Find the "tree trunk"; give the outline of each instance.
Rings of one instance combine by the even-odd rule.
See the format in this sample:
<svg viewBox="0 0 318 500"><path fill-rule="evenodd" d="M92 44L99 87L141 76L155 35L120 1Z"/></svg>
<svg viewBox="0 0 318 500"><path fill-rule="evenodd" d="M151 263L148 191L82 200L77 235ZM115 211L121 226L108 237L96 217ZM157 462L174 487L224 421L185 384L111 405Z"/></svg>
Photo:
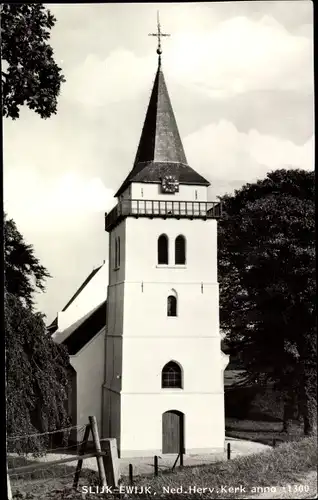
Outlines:
<svg viewBox="0 0 318 500"><path fill-rule="evenodd" d="M316 413L316 402L314 398L312 396L308 395L302 402L302 413L304 425L304 434L305 436L309 436L313 434L314 430L314 426Z"/></svg>
<svg viewBox="0 0 318 500"><path fill-rule="evenodd" d="M316 389L317 374L313 371L313 367L308 364L306 367L305 363L302 367L300 390L300 406L301 414L303 418L304 426L304 435L308 436L313 434L315 424L317 416L316 414L317 402L315 393Z"/></svg>
<svg viewBox="0 0 318 500"><path fill-rule="evenodd" d="M291 430L294 411L294 395L289 394L285 396L284 404L283 421L283 432L288 434Z"/></svg>

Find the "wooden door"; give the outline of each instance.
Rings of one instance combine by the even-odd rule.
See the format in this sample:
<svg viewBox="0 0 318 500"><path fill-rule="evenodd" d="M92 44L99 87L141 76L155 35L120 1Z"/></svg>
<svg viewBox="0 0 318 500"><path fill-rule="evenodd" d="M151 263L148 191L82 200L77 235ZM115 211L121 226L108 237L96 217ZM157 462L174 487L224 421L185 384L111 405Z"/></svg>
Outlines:
<svg viewBox="0 0 318 500"><path fill-rule="evenodd" d="M183 413L176 411L166 411L162 416L162 453L179 453L181 448L183 451Z"/></svg>

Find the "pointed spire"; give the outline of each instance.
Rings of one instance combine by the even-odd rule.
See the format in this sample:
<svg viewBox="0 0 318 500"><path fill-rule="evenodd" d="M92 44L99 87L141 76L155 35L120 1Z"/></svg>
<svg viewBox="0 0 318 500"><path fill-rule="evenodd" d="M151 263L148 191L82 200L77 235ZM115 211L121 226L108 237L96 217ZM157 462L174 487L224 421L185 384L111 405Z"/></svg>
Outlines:
<svg viewBox="0 0 318 500"><path fill-rule="evenodd" d="M157 71L149 103L135 160L134 167L143 162L173 162L187 164L186 158L174 114L165 81L160 61L159 59Z"/></svg>
<svg viewBox="0 0 318 500"><path fill-rule="evenodd" d="M131 182L160 182L163 175L171 174L176 175L179 179L179 183L201 185L209 186L209 182L196 172L188 165L173 110L163 74L161 63L161 36L171 36L160 31L159 13L157 19L158 32L150 34L150 36L158 36L158 42L157 52L158 56L158 67L144 123L138 148L133 168L118 191L115 196L119 196Z"/></svg>

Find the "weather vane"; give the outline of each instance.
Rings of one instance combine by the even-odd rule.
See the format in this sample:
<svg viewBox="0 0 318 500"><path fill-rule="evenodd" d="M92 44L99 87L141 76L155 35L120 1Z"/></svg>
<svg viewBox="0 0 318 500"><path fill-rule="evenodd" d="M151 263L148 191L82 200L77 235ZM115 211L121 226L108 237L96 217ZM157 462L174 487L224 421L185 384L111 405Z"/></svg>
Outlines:
<svg viewBox="0 0 318 500"><path fill-rule="evenodd" d="M149 36L155 36L158 38L158 42L157 53L159 56L159 61L160 63L161 53L162 55L161 42L161 37L166 36L170 36L170 34L164 33L161 32L161 27L159 17L159 11L157 11L157 33L150 33Z"/></svg>

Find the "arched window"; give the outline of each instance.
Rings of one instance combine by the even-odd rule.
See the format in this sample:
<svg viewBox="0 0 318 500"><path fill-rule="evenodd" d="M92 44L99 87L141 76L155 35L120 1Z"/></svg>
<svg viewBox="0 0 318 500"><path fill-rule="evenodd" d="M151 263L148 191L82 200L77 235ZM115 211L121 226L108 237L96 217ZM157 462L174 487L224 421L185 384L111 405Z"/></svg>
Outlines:
<svg viewBox="0 0 318 500"><path fill-rule="evenodd" d="M179 264L181 265L186 263L186 241L184 237L185 236L180 235L176 238L175 243L175 264Z"/></svg>
<svg viewBox="0 0 318 500"><path fill-rule="evenodd" d="M158 239L158 264L168 264L168 237L164 234L162 234Z"/></svg>
<svg viewBox="0 0 318 500"><path fill-rule="evenodd" d="M167 301L167 315L170 316L177 316L177 297L173 295L169 295Z"/></svg>
<svg viewBox="0 0 318 500"><path fill-rule="evenodd" d="M182 388L182 374L180 366L176 363L172 361L170 361L163 367L162 372L162 388Z"/></svg>

